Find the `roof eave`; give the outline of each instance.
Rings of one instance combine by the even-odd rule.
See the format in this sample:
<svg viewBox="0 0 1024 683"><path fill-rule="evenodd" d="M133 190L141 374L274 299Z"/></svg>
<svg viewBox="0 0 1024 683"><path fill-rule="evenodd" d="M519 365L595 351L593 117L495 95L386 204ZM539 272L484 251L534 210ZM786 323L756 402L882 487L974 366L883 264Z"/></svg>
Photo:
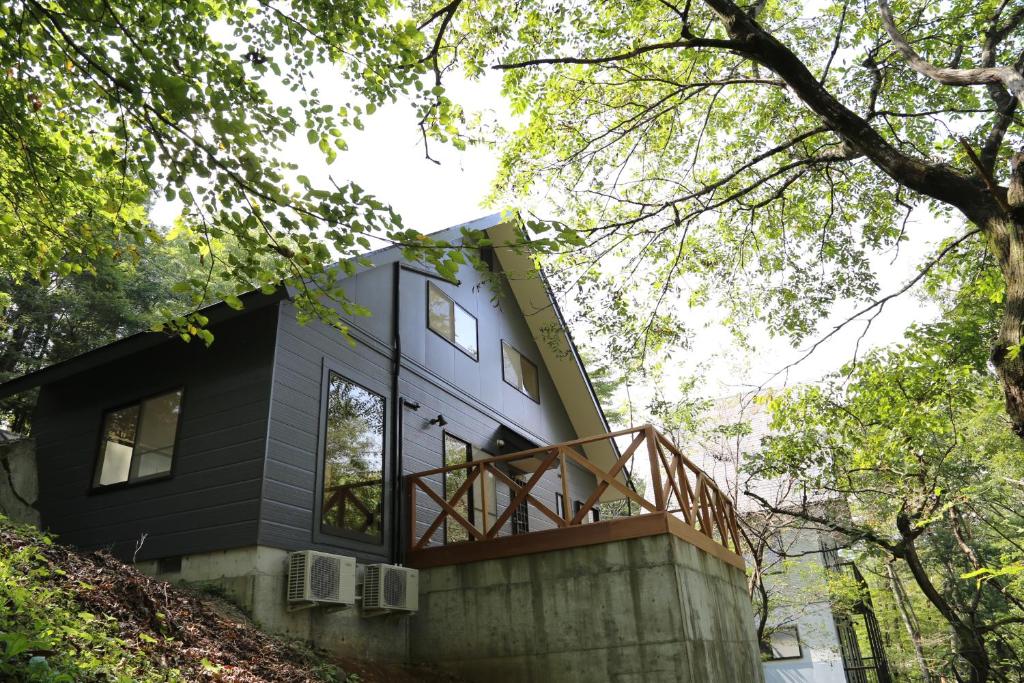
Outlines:
<svg viewBox="0 0 1024 683"><path fill-rule="evenodd" d="M161 332L145 331L133 334L82 354L10 380L0 385L0 400L40 386L53 383L173 339L172 335ZM228 320L277 303L288 296L285 287L279 287L274 294L268 295L255 291L239 296L245 306L239 310L233 309L223 302L219 302L198 311L208 318L211 325Z"/></svg>

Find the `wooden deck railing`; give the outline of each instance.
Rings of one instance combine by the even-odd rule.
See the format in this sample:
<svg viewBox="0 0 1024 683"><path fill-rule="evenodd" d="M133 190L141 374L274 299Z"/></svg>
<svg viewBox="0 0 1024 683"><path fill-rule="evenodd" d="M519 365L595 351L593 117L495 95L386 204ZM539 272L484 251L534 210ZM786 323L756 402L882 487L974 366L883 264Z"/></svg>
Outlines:
<svg viewBox="0 0 1024 683"><path fill-rule="evenodd" d="M337 526L364 533L379 523L381 479L329 486L325 490L325 496L323 504L322 519L327 520L332 516L338 521ZM351 510L358 518L359 526L347 519ZM372 501L375 493L378 500ZM361 493L367 489L369 493Z"/></svg>
<svg viewBox="0 0 1024 683"><path fill-rule="evenodd" d="M484 542L498 537L520 505L528 504L559 528L582 526L593 508L610 487L635 506L641 515L667 512L737 555L741 554L736 514L733 502L704 472L690 461L672 442L650 425L639 427L510 454L466 462L419 472L408 477L410 524L409 551L424 550L448 520L464 528L470 541ZM598 466L578 451L576 447L632 435L632 440L615 463L608 470ZM596 477L597 485L579 509L572 510L567 471L570 461ZM564 510L555 512L539 500L534 492L544 473L556 468L561 470L561 491ZM626 484L621 474L635 458L648 458L650 478L647 495L640 495ZM428 479L465 469L465 477L450 497L436 491ZM421 493L434 502L440 510L431 520L422 534L416 533L420 510L416 499ZM510 493L508 504L501 510L489 498L493 493L486 484L488 476L508 486ZM524 483L515 481L505 468L515 468L530 476ZM476 508L484 513L475 525L460 509L467 511ZM477 480L484 484L476 488L481 500L469 504L469 492ZM594 523L614 523L614 519ZM448 541L441 532L441 543Z"/></svg>

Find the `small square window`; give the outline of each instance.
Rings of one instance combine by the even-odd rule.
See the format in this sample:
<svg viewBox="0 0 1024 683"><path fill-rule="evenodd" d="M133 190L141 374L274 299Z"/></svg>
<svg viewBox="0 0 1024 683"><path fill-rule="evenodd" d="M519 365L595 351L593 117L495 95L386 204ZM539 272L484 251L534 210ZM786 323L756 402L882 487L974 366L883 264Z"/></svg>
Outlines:
<svg viewBox="0 0 1024 683"><path fill-rule="evenodd" d="M179 421L182 389L146 399L136 404L107 412L103 421L103 437L93 486L100 487L149 479L170 474Z"/></svg>
<svg viewBox="0 0 1024 683"><path fill-rule="evenodd" d="M428 317L428 328L454 345L475 360L478 358L477 325L477 319L461 306L457 304L439 288L432 283L428 283L427 297Z"/></svg>
<svg viewBox="0 0 1024 683"><path fill-rule="evenodd" d="M766 642L761 643L762 655L764 659L771 660L800 659L802 655L798 629L794 626L775 628L769 635Z"/></svg>
<svg viewBox="0 0 1024 683"><path fill-rule="evenodd" d="M535 401L539 402L539 375L537 366L518 351L503 341L502 346L503 376L505 382L514 387Z"/></svg>

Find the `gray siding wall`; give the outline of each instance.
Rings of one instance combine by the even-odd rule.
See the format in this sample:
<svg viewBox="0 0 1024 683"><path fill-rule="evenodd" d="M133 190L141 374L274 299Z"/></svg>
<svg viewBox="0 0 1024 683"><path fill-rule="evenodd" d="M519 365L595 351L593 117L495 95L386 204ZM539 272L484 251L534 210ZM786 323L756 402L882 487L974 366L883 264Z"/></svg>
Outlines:
<svg viewBox="0 0 1024 683"><path fill-rule="evenodd" d="M313 548L350 551L364 560L387 560L393 557L388 528L383 546L373 546L320 534L315 516L318 484L325 366L386 397L389 423L400 397L420 404L419 410L401 409L403 475L442 466L442 440L444 430L494 454L500 426L504 426L541 445L577 438L522 315L506 285L496 294L469 265L460 271L461 284L457 287L403 268L399 296L402 356L397 396L392 396L393 348L392 312L393 264L385 261L379 266L348 279L347 288L354 300L374 312L371 318L349 319L357 344L351 348L337 332L318 322L299 326L290 303L281 304L269 425L265 484L260 519L259 543L287 549ZM427 328L426 303L428 279L477 317L479 354L477 362ZM539 404L503 381L501 351L502 338L539 366L541 400ZM592 476L574 467L570 470L571 498L585 498L595 483ZM538 497L554 510L555 492L561 490L560 478L554 471L545 475ZM425 495L419 495L418 527L424 531L438 510ZM530 529L547 528L551 522L537 514L531 514ZM446 428L428 424L438 414L445 415ZM386 466L390 464L391 432L387 430ZM498 484L499 501L507 500L506 487Z"/></svg>
<svg viewBox="0 0 1024 683"><path fill-rule="evenodd" d="M277 308L273 306L253 311L214 326L215 342L209 349L197 341L188 345L175 339L41 389L33 430L36 436L40 484L39 504L44 527L58 533L63 541L85 548L112 548L118 555L130 557L143 532L148 535L137 557L147 559L250 545L255 543L269 400ZM179 385L184 388L181 418L171 478L108 490L91 491L104 411Z"/></svg>
<svg viewBox="0 0 1024 683"><path fill-rule="evenodd" d="M442 466L442 430L427 423L440 412L450 422L443 430L495 454L499 428L502 424L541 446L579 438L574 430L524 318L506 283L490 281L469 265L459 270L457 286L408 271L401 273L401 327L403 359L402 392L422 406L418 412L405 411L403 457L405 474ZM428 279L478 319L478 362L427 328L426 291ZM503 339L539 367L540 403L536 402L503 380L501 345ZM573 465L569 466L570 499L585 499L594 486L594 477ZM562 491L560 475L552 470L540 480L535 497L555 511L555 493ZM440 510L426 495L418 495L417 533L423 533ZM554 526L548 519L530 507L530 530L538 530ZM508 490L503 484L496 484L500 512L508 500ZM432 478L435 492L441 493L443 484L440 475ZM441 541L439 532L433 540Z"/></svg>
<svg viewBox="0 0 1024 683"><path fill-rule="evenodd" d="M390 425L392 411L390 351L370 337L353 330L360 343L350 347L338 331L316 321L303 326L297 323L292 303L282 302L280 312L277 338L278 346L274 371L259 538L261 544L290 550L310 548L325 550L349 549L363 559L387 560L387 547L320 535L315 513L321 464L323 417L321 409L326 392L324 381L325 370L331 370L386 398L386 424ZM391 451L391 433L385 428L385 464Z"/></svg>

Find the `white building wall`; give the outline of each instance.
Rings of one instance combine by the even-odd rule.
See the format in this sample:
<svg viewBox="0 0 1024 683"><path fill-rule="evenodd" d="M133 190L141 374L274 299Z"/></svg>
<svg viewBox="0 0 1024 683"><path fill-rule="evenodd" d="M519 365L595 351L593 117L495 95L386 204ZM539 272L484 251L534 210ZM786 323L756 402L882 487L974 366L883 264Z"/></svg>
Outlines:
<svg viewBox="0 0 1024 683"><path fill-rule="evenodd" d="M819 549L821 532L810 529L784 531L782 542L791 556L807 553L787 560L784 571L767 578L766 584L775 597L774 602L779 605L769 616L768 625L796 626L800 638L801 658L763 662L766 683L846 683L838 634L825 588L824 567Z"/></svg>
<svg viewBox="0 0 1024 683"><path fill-rule="evenodd" d="M797 528L795 524L782 530L781 544L789 558L769 569L765 579L774 608L767 625L797 626L803 655L799 658L764 662L766 683L846 683L838 634L828 599L820 542L825 533L816 529ZM813 500L833 502L810 491L795 490L789 479L755 479L742 468L745 460L760 449L762 439L770 433L769 416L763 405L750 401L750 397L738 396L717 401L707 415L710 423L725 426L745 425L748 429L730 437L710 430L705 437L681 441L688 456L720 486L735 498L739 514L757 514L763 510L762 502L744 492L750 491L774 506L783 507L806 496Z"/></svg>

